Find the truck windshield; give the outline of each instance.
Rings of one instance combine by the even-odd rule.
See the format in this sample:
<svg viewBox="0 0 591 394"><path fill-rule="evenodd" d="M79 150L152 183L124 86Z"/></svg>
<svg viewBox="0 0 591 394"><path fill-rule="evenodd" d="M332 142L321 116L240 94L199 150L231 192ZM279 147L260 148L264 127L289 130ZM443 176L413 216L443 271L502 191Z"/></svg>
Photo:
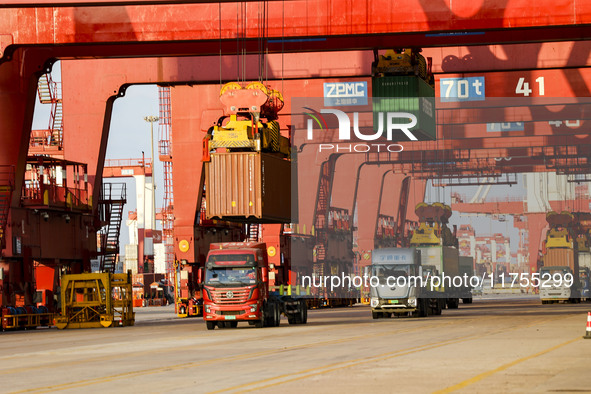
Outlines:
<svg viewBox="0 0 591 394"><path fill-rule="evenodd" d="M206 269L205 280L205 285L246 285L255 284L257 279L256 268L252 267L228 267L224 268L218 268Z"/></svg>
<svg viewBox="0 0 591 394"><path fill-rule="evenodd" d="M556 274L563 276L570 272L570 269L557 267L558 268L547 268L543 267L540 271L540 272L542 276L547 275L553 276Z"/></svg>
<svg viewBox="0 0 591 394"><path fill-rule="evenodd" d="M372 265L372 276L375 276L379 278L379 284L387 284L388 277L395 278L401 276L408 277L410 273L410 265Z"/></svg>
<svg viewBox="0 0 591 394"><path fill-rule="evenodd" d="M236 263L241 262L247 264L251 264L255 262L255 256L252 254L212 254L207 258L207 263L218 263L229 262Z"/></svg>

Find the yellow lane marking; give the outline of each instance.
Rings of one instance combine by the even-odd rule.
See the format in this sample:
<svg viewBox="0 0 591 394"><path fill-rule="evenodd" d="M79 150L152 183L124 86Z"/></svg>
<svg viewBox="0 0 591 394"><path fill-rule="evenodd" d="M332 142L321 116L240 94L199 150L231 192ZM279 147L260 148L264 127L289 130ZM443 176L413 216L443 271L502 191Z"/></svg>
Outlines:
<svg viewBox="0 0 591 394"><path fill-rule="evenodd" d="M127 372L108 376L55 385L29 389L13 392L14 393L47 392L76 388L118 380L159 373L167 372L173 370L183 369L229 361L236 361L281 353L282 352L297 349L303 349L329 345L338 344L351 341L367 339L367 334L352 337L316 342L300 345L295 345L282 348L224 357L213 359L167 366L136 371ZM381 336L411 332L424 328L432 328L430 327L411 327L406 329L386 331L387 332L373 334L372 337ZM442 325L451 325L451 322ZM467 319L471 321L476 319Z"/></svg>
<svg viewBox="0 0 591 394"><path fill-rule="evenodd" d="M208 394L213 394L237 390L241 392L249 392L283 384L293 381L299 380L317 375L326 373L341 369L348 368L369 362L378 361L402 356L451 344L462 340L456 339L447 341L419 346L382 354L375 356L370 356L327 365L308 369L297 372L292 372L274 377L232 387L211 392ZM278 379L280 381L261 386L261 384L273 381ZM250 386L257 386L248 389L244 389ZM293 375L301 375L295 377Z"/></svg>
<svg viewBox="0 0 591 394"><path fill-rule="evenodd" d="M290 373L249 383L237 385L232 387L211 392L209 394L221 393L230 391L249 392L263 389L303 379L314 376L352 367L370 362L380 361L403 356L448 345L467 341L501 333L512 331L521 328L525 328L537 325L547 319L540 319L533 322L512 327L508 329L501 329L483 334L477 334L465 337L453 339L441 342L418 346L386 353L374 356L370 356L341 362ZM268 382L273 382L266 385L260 385Z"/></svg>
<svg viewBox="0 0 591 394"><path fill-rule="evenodd" d="M450 393L454 391L459 390L477 382L485 378L502 371L507 369L513 366L526 361L540 356L572 343L581 339L581 337L577 337L577 338L567 341L532 355L521 358L505 364L497 368L487 371L457 384L435 392L435 393L439 394Z"/></svg>
<svg viewBox="0 0 591 394"><path fill-rule="evenodd" d="M11 374L33 370L37 370L40 368L59 368L70 365L79 365L82 363L87 363L97 361L112 360L112 355L92 357L57 363L53 361L47 365L38 364L25 367L19 367L8 369L4 369L0 371L0 375ZM138 351L127 353L128 356L137 356L175 351L185 351L194 348L200 350L207 347L219 346L221 343L215 342L216 343L187 345L172 347L164 347L160 349L155 349L142 351ZM207 332L202 334L191 337L178 336L170 339L185 339L183 340L199 339L211 337L211 333ZM318 331L325 330L325 326L317 327L311 325L306 327L309 331L306 333L313 333ZM229 340L221 342L224 345L235 343L244 342L244 338ZM267 337L262 336L258 338L248 338L249 341L258 340L263 341L267 341ZM355 323L356 327L371 325L376 323ZM335 327L333 331L337 329L343 330L351 327L347 326L345 327ZM41 353L53 353L55 350L44 351ZM2 359L10 360L12 357L3 357Z"/></svg>

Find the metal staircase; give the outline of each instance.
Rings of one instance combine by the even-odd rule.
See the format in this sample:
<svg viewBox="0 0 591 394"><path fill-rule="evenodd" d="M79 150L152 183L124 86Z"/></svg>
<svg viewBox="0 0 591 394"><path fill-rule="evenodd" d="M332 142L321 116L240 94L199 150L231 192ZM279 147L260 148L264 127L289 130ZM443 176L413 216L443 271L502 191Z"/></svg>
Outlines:
<svg viewBox="0 0 591 394"><path fill-rule="evenodd" d="M51 74L45 74L40 77L38 84L38 96L41 104L51 104L50 117L47 132L42 135L33 134L31 138L31 146L53 146L59 149L63 146L63 119L62 102L61 83L53 80Z"/></svg>
<svg viewBox="0 0 591 394"><path fill-rule="evenodd" d="M14 188L14 166L0 166L0 249L5 248L5 235L12 195L12 192Z"/></svg>
<svg viewBox="0 0 591 394"><path fill-rule="evenodd" d="M103 227L99 233L101 243L100 257L101 255L100 268L101 272L114 273L117 257L119 253L119 238L122 221L123 209L126 202L126 183L104 183L100 200L99 201L100 217Z"/></svg>

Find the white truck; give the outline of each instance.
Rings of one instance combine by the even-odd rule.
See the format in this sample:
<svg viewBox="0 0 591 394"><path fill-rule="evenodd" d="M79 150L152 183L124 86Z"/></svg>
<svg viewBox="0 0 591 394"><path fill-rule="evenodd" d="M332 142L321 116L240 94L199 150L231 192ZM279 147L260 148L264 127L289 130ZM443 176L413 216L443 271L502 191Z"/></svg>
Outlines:
<svg viewBox="0 0 591 394"><path fill-rule="evenodd" d="M578 285L575 281L573 271L567 266L545 266L540 269L540 280L539 293L542 304L548 304L556 302L577 302L578 296L578 286L573 285Z"/></svg>
<svg viewBox="0 0 591 394"><path fill-rule="evenodd" d="M425 277L421 264L421 252L416 248L385 248L372 251L372 264L366 268L365 274L372 279L370 289L370 303L373 319L404 315L410 315L418 317L423 317L429 315L440 315L444 304L436 291L432 291L428 283L422 281Z"/></svg>

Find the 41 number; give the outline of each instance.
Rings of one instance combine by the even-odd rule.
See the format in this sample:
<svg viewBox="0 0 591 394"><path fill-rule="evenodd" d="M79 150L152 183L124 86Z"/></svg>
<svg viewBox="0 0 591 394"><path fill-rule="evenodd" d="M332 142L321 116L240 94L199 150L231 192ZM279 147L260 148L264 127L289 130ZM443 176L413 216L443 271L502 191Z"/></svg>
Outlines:
<svg viewBox="0 0 591 394"><path fill-rule="evenodd" d="M530 85L523 77L519 79L515 91L516 94L521 94L525 96L528 96L534 92L530 89ZM538 96L544 96L545 94L544 81L544 77L538 77L535 81L538 85Z"/></svg>

